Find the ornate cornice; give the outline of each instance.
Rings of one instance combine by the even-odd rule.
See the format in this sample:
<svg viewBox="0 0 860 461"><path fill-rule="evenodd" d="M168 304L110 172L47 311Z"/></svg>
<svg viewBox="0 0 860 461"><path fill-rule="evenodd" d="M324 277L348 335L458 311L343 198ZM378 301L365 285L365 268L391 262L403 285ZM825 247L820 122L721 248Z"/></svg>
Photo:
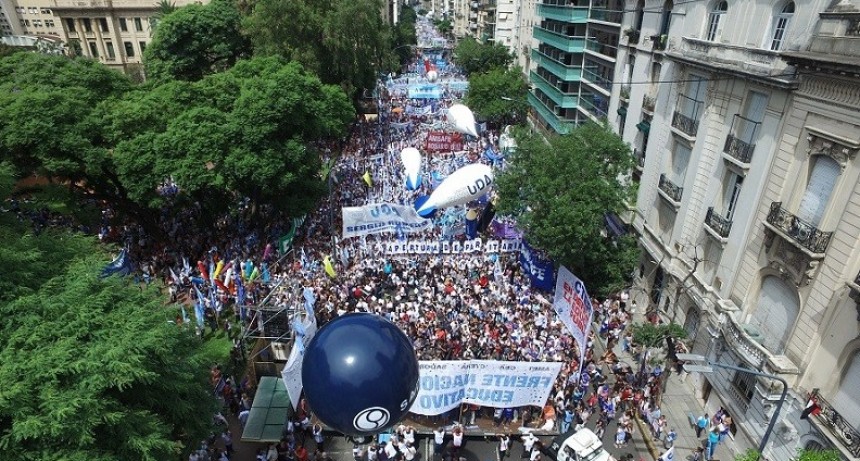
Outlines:
<svg viewBox="0 0 860 461"><path fill-rule="evenodd" d="M855 81L844 79L832 78L821 76L814 76L806 74L801 77L798 92L807 96L826 101L826 102L849 106L853 108L860 106L860 85Z"/></svg>
<svg viewBox="0 0 860 461"><path fill-rule="evenodd" d="M838 163L843 171L844 171L849 161L853 159L859 148L846 145L815 133L811 133L806 136L809 143L807 151L807 156L818 155L825 155L830 157Z"/></svg>

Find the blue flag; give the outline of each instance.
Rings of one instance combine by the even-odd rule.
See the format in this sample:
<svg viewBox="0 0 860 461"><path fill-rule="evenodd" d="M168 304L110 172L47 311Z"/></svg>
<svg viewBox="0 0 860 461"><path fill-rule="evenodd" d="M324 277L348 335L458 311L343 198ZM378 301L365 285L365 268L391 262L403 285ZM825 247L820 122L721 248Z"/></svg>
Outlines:
<svg viewBox="0 0 860 461"><path fill-rule="evenodd" d="M309 317L313 317L315 316L314 312L314 308L316 297L311 288L305 287L303 291L303 296L305 300L304 305Z"/></svg>

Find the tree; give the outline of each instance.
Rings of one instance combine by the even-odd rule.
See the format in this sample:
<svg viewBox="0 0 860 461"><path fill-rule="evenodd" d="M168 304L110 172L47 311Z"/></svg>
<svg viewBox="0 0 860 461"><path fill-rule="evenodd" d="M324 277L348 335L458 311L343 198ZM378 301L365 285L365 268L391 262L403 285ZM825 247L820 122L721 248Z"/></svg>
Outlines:
<svg viewBox="0 0 860 461"><path fill-rule="evenodd" d="M441 20L437 20L433 22L439 32L444 36L449 37L453 30L453 26L450 20L446 19Z"/></svg>
<svg viewBox="0 0 860 461"><path fill-rule="evenodd" d="M390 55L391 43L391 30L383 21L380 13L382 4L379 0L337 0L333 2L318 0L258 0L243 24L244 30L251 38L256 53L264 55L274 55L297 61L319 76L324 83L341 85L352 95L362 89L374 87L378 69L382 67ZM287 22L282 18L291 18Z"/></svg>
<svg viewBox="0 0 860 461"><path fill-rule="evenodd" d="M411 47L417 44L416 22L417 16L414 9L408 6L403 6L400 12L398 23L393 27L392 34L392 49L396 55L400 66L407 64L413 56Z"/></svg>
<svg viewBox="0 0 860 461"><path fill-rule="evenodd" d="M515 136L518 146L516 152L511 156L508 168L498 177L497 184L500 197L499 213L515 216L527 239L531 244L545 250L556 263L565 266L585 281L590 293L603 296L624 287L638 256L635 240L628 236L613 238L606 236L605 213L623 211L631 194L631 186L624 178L629 176L632 166L630 148L606 126L590 123L572 130L570 134L547 139L521 132Z"/></svg>
<svg viewBox="0 0 860 461"><path fill-rule="evenodd" d="M154 288L143 289L120 278L100 279L99 272L108 260L93 238L52 229L37 236L26 233L20 223L3 215L0 219L0 263L11 269L0 280L0 316L5 319L0 328L0 379L5 383L0 396L0 459L139 460L177 459L182 448L198 442L212 429L209 416L217 409L207 379L207 365L198 354L199 344L192 333L167 322L174 310L165 308L165 298Z"/></svg>
<svg viewBox="0 0 860 461"><path fill-rule="evenodd" d="M189 5L166 14L159 20L153 39L144 52L144 62L148 78L163 80L167 79L198 80L206 75L224 70L233 66L237 60L249 55L251 50L250 43L240 30L241 17L232 0L215 0L205 5ZM163 3L161 9L170 10Z"/></svg>
<svg viewBox="0 0 860 461"><path fill-rule="evenodd" d="M484 73L471 75L469 79L469 89L464 103L477 114L490 121L511 123L517 120L524 120L529 106L527 99L528 84L525 79L520 68L516 67L510 69L498 67Z"/></svg>
<svg viewBox="0 0 860 461"><path fill-rule="evenodd" d="M481 43L471 37L467 37L459 41L454 51L454 62L463 69L466 74L470 75L474 73L483 73L498 67L507 68L513 61L513 55L509 52L505 46L494 42L485 43Z"/></svg>
<svg viewBox="0 0 860 461"><path fill-rule="evenodd" d="M834 449L823 450L805 449L798 449L798 454L794 461L840 461L843 459L839 451Z"/></svg>
<svg viewBox="0 0 860 461"><path fill-rule="evenodd" d="M667 338L683 339L687 337L687 333L682 326L674 323L655 325L649 322L632 325L633 340L636 344L640 344L650 349L663 347Z"/></svg>

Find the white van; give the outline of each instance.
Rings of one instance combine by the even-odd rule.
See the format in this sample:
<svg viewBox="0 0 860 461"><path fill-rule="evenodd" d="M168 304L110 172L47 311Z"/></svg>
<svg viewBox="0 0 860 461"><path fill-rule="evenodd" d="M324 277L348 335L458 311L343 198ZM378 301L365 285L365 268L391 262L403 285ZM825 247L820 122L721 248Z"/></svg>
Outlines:
<svg viewBox="0 0 860 461"><path fill-rule="evenodd" d="M603 448L601 440L590 429L584 428L576 432L559 443L553 443L551 449L555 453L556 461L617 461Z"/></svg>

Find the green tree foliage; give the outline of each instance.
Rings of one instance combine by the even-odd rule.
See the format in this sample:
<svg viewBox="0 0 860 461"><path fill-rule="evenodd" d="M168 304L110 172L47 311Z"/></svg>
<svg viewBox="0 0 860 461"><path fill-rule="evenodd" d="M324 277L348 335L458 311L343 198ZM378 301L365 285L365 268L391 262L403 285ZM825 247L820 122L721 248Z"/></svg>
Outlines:
<svg viewBox="0 0 860 461"><path fill-rule="evenodd" d="M459 41L454 51L454 62L463 69L466 74L470 76L473 74L485 73L496 67L508 68L513 61L513 57L509 52L505 46L494 42L481 43L471 37L467 37Z"/></svg>
<svg viewBox="0 0 860 461"><path fill-rule="evenodd" d="M635 263L637 255L635 240L628 236L612 239L606 236L604 213L624 211L626 199L630 196L630 186L624 178L629 176L632 166L632 158L629 147L605 125L585 124L573 130L567 135L547 139L521 132L517 136L517 149L510 159L509 167L498 177L497 184L500 196L499 212L515 216L530 243L545 250L556 263L565 266L584 280L591 294L605 295L623 287Z"/></svg>
<svg viewBox="0 0 860 461"><path fill-rule="evenodd" d="M372 88L375 84L376 72L390 56L391 43L391 30L382 20L381 11L382 5L381 0L336 0L332 2L317 0L258 0L253 7L253 12L244 21L244 29L253 42L255 53L266 55L276 55L300 62L308 69L317 74L324 83L341 85L350 92L365 88Z"/></svg>
<svg viewBox="0 0 860 461"><path fill-rule="evenodd" d="M453 31L453 26L450 20L446 19L442 20L437 20L433 22L439 32L444 36L449 37Z"/></svg>
<svg viewBox="0 0 860 461"><path fill-rule="evenodd" d="M839 451L834 449L822 450L799 449L797 457L794 459L797 461L839 461L843 459Z"/></svg>
<svg viewBox="0 0 860 461"><path fill-rule="evenodd" d="M112 108L106 108L107 139L116 145L113 158L118 176L132 201L158 206L163 199L153 186L171 175L188 195L197 200L221 207L222 201L235 194L250 198L255 205L272 204L287 216L297 216L308 212L324 192L325 185L320 175L320 158L308 145L316 139L342 136L354 113L348 99L339 88L322 84L297 63L271 57L242 61L228 71L207 77L196 83L177 82L133 92Z"/></svg>
<svg viewBox="0 0 860 461"><path fill-rule="evenodd" d="M233 67L236 61L250 54L250 42L240 32L241 17L234 3L230 0L214 0L206 5L189 5L169 13L171 5L162 3L162 11L169 12L160 18L152 41L147 47L144 53L145 68L148 78L163 80L167 79L198 80L206 75Z"/></svg>
<svg viewBox="0 0 860 461"><path fill-rule="evenodd" d="M417 15L412 7L407 6L403 6L400 12L398 24L393 27L392 34L392 49L395 53L401 66L408 63L413 55L411 46L417 45L417 40L416 25Z"/></svg>
<svg viewBox="0 0 860 461"><path fill-rule="evenodd" d="M484 119L496 122L506 122L511 123L516 120L524 120L529 106L527 99L528 85L519 67L509 68L497 67L485 73L473 74L469 80L469 89L464 103Z"/></svg>
<svg viewBox="0 0 860 461"><path fill-rule="evenodd" d="M649 322L631 325L634 342L645 346L649 348L657 348L665 346L665 341L668 337L679 339L683 339L687 337L687 332L683 327L675 323L655 325Z"/></svg>

